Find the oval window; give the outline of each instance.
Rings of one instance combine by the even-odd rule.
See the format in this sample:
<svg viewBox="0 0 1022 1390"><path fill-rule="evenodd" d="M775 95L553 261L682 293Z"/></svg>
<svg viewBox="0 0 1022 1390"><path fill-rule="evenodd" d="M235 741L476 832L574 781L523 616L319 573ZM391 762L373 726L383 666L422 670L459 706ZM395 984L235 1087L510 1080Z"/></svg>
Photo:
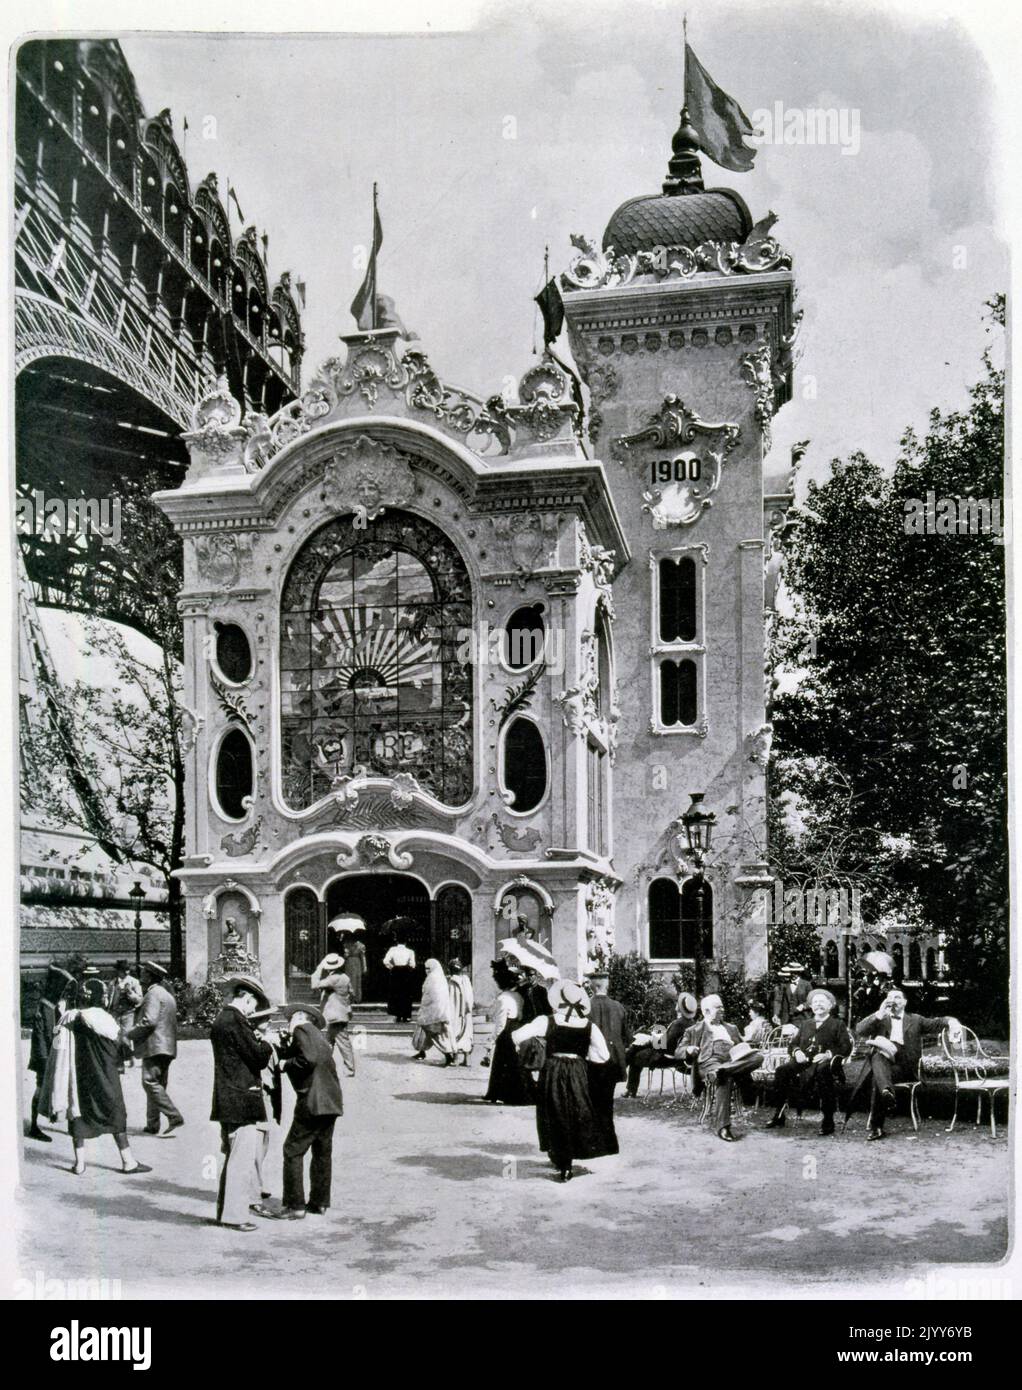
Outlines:
<svg viewBox="0 0 1022 1390"><path fill-rule="evenodd" d="M216 798L221 813L228 819L239 820L244 818L249 808L242 803L253 793L253 774L252 751L249 740L240 729L232 729L226 734L219 747L216 765Z"/></svg>
<svg viewBox="0 0 1022 1390"><path fill-rule="evenodd" d="M511 669L522 670L532 665L543 654L545 638L545 627L539 606L530 605L518 608L507 621L504 633L504 660Z"/></svg>
<svg viewBox="0 0 1022 1390"><path fill-rule="evenodd" d="M547 784L547 771L545 747L539 729L530 719L518 718L509 727L505 736L503 751L503 787L514 796L509 809L520 814L534 810L544 797Z"/></svg>
<svg viewBox="0 0 1022 1390"><path fill-rule="evenodd" d="M232 623L216 623L216 658L219 669L228 680L237 683L244 681L250 676L252 669L252 660L251 649L247 635L239 625Z"/></svg>

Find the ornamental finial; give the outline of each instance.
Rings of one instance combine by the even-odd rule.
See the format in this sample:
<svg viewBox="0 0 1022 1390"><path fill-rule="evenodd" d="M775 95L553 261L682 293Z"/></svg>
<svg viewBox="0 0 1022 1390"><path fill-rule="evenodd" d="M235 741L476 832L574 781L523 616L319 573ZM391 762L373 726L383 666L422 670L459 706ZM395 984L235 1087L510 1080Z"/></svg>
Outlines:
<svg viewBox="0 0 1022 1390"><path fill-rule="evenodd" d="M680 125L672 140L672 156L669 162L667 178L662 186L663 194L670 196L675 196L702 192L704 188L699 157L698 135L691 123L687 106L683 106L680 115Z"/></svg>

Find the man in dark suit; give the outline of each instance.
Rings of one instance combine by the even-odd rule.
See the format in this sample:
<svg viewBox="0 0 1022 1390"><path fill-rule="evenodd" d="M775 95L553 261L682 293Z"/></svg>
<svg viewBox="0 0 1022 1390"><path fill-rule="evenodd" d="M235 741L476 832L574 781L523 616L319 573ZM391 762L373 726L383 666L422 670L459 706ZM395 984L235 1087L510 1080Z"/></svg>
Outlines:
<svg viewBox="0 0 1022 1390"><path fill-rule="evenodd" d="M270 1061L273 1049L261 1034L265 1021L254 1029L249 1016L270 1006L261 984L250 976L237 975L224 983L231 996L209 1030L214 1060L214 1080L211 1119L220 1123L224 1160L218 1188L217 1224L246 1232L256 1228L248 1218L250 1210L261 1216L276 1216L275 1212L258 1204L263 1135L259 1127L267 1121L261 1074Z"/></svg>
<svg viewBox="0 0 1022 1390"><path fill-rule="evenodd" d="M290 1029L281 1033L277 1051L283 1069L290 1079L297 1095L292 1124L283 1145L283 1216L287 1219L302 1219L307 1214L325 1214L331 1199L333 1133L336 1120L343 1112L343 1100L332 1048L324 1034L326 1021L322 1013L312 1005L292 1005L285 1010L290 1022ZM305 1199L304 1156L311 1149L309 1203Z"/></svg>
<svg viewBox="0 0 1022 1390"><path fill-rule="evenodd" d="M609 977L606 971L597 970L587 978L593 989L590 1018L603 1035L610 1055L609 1061L601 1064L591 1063L588 1067L590 1094L598 1119L613 1132L613 1114L614 1096L617 1083L626 1077L626 1055L633 1036L622 1004L608 995Z"/></svg>
<svg viewBox="0 0 1022 1390"><path fill-rule="evenodd" d="M736 1063L731 1063L731 1049L743 1043L737 1027L723 1022L724 1006L719 994L705 996L700 1002L703 1020L686 1031L682 1040L682 1049L694 1072L694 1081L701 1079L715 1082L716 1088L714 1122L717 1136L728 1143L736 1141L730 1126L731 1116L732 1088L739 1075L762 1062L762 1055L746 1046L747 1057Z"/></svg>
<svg viewBox="0 0 1022 1390"><path fill-rule="evenodd" d="M639 1040L633 1042L626 1053L627 1071L626 1096L636 1099L642 1071L647 1068L676 1068L687 1072L689 1066L680 1060L675 1061L675 1053L684 1035L699 1016L699 1005L694 995L684 992L679 994L676 1005L676 1017L667 1028L662 1049L655 1047L648 1034L640 1031Z"/></svg>
<svg viewBox="0 0 1022 1390"><path fill-rule="evenodd" d="M813 1015L798 1025L798 1032L789 1045L790 1060L779 1066L774 1076L775 1113L766 1128L777 1128L785 1126L785 1112L793 1093L814 1091L819 1100L822 1114L820 1134L826 1137L835 1133L836 1086L841 1060L851 1053L851 1041L846 1026L832 1015L838 1001L827 989L814 989L806 999Z"/></svg>
<svg viewBox="0 0 1022 1390"><path fill-rule="evenodd" d="M900 989L891 989L876 1012L863 1019L855 1028L856 1036L866 1043L872 1074L872 1090L867 1132L867 1140L874 1141L882 1139L885 1115L895 1108L895 1082L915 1079L922 1052L923 1033L935 1033L946 1027L953 1032L960 1030L960 1024L952 1017L928 1018L906 1012L906 996Z"/></svg>
<svg viewBox="0 0 1022 1390"><path fill-rule="evenodd" d="M782 980L775 990L773 997L773 1022L776 1027L790 1023L800 1024L809 1014L808 998L811 987L810 981L805 974L805 967L800 961L790 961L781 972Z"/></svg>
<svg viewBox="0 0 1022 1390"><path fill-rule="evenodd" d="M75 987L74 976L51 961L34 1016L31 1031L29 1066L36 1076L36 1084L31 1103L31 1119L28 1136L45 1143L52 1142L51 1137L39 1126L39 1111L40 1097L56 1026L60 1012L59 1004L69 990Z"/></svg>
<svg viewBox="0 0 1022 1390"><path fill-rule="evenodd" d="M185 1120L167 1093L170 1066L177 1052L177 1002L164 983L166 971L155 962L148 961L143 964L141 981L145 994L135 1016L134 1023L125 1033L132 1043L135 1057L141 1060L143 1088L146 1094L147 1108L145 1133L159 1134L161 1113L167 1116L167 1134L182 1126Z"/></svg>

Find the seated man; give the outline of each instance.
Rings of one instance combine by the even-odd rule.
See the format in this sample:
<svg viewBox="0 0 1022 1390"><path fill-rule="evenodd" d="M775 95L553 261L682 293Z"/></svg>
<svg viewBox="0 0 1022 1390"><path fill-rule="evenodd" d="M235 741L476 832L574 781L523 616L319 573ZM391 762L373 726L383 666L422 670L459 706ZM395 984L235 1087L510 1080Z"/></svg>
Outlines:
<svg viewBox="0 0 1022 1390"><path fill-rule="evenodd" d="M766 1128L784 1127L785 1113L793 1093L815 1091L822 1110L821 1136L829 1136L835 1133L836 1083L840 1060L851 1053L851 1042L847 1028L833 1014L837 1001L831 992L820 987L810 993L807 1000L813 1016L798 1025L798 1031L789 1044L790 1060L777 1068L774 1080L776 1111Z"/></svg>
<svg viewBox="0 0 1022 1390"><path fill-rule="evenodd" d="M872 1073L872 1088L867 1134L867 1141L882 1140L885 1115L895 1108L894 1083L915 1080L922 1051L922 1036L924 1032L937 1032L946 1027L953 1033L960 1031L960 1024L952 1017L927 1018L906 1012L906 996L899 988L890 990L878 1010L864 1018L855 1028L856 1037L865 1041Z"/></svg>
<svg viewBox="0 0 1022 1390"><path fill-rule="evenodd" d="M682 1037L695 1021L698 1015L698 1003L691 993L680 993L677 1002L675 1020L668 1026L662 1049L656 1047L645 1030L639 1032L626 1053L627 1077L626 1096L636 1099L642 1070L646 1068L664 1068L674 1066L687 1070L687 1065L679 1059L675 1064L674 1056Z"/></svg>
<svg viewBox="0 0 1022 1390"><path fill-rule="evenodd" d="M723 1022L724 1006L719 995L713 994L703 998L700 1004L703 1020L688 1029L682 1040L683 1053L693 1067L694 1076L713 1081L716 1086L714 1122L717 1136L728 1143L736 1141L730 1126L732 1087L735 1081L762 1064L763 1056L742 1041L737 1027Z"/></svg>

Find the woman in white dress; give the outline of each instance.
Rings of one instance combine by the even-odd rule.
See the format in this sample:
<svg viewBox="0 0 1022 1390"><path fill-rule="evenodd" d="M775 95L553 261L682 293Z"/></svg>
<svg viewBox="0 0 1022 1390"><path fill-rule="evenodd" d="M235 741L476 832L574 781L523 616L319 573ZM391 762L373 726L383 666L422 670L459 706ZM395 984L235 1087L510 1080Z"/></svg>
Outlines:
<svg viewBox="0 0 1022 1390"><path fill-rule="evenodd" d="M450 960L449 985L451 1009L451 1032L455 1058L460 1059L461 1065L467 1066L474 1046L473 1010L474 1004L474 995L470 976L458 957Z"/></svg>
<svg viewBox="0 0 1022 1390"><path fill-rule="evenodd" d="M433 958L426 961L422 996L418 1011L417 1021L425 1040L415 1054L417 1059L424 1059L430 1046L436 1046L444 1058L444 1065L449 1065L454 1059L454 1048L451 1030L451 997L447 979L439 961Z"/></svg>

